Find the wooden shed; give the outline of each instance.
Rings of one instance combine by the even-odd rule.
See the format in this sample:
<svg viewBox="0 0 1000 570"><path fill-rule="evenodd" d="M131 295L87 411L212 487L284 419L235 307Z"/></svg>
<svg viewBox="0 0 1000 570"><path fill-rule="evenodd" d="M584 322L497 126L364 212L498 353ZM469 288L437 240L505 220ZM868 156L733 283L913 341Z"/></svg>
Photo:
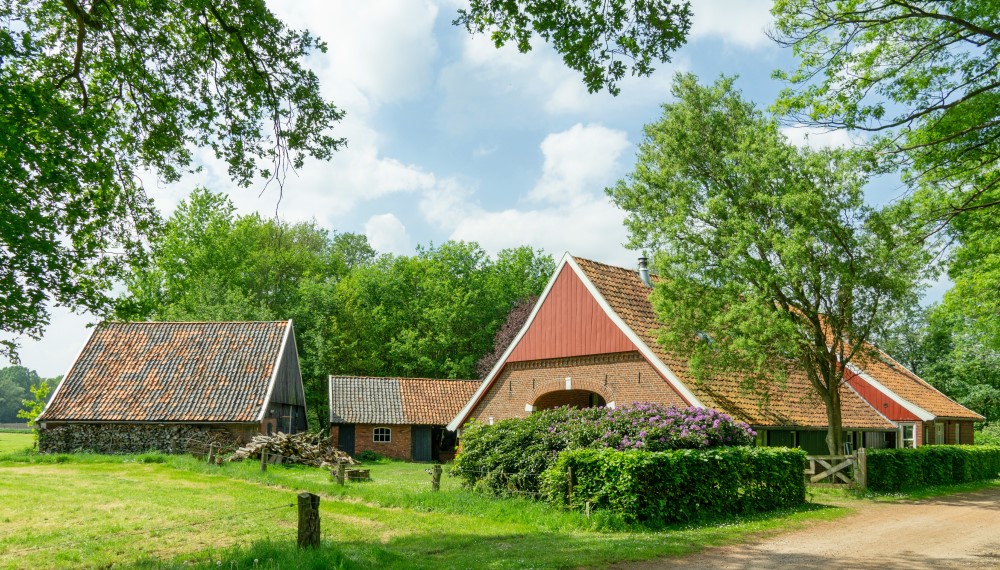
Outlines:
<svg viewBox="0 0 1000 570"><path fill-rule="evenodd" d="M105 452L139 452L148 450L183 451L185 440L207 436L236 443L246 441L254 434L277 432L293 433L307 429L305 401L292 322L111 322L98 325L38 419L41 451L67 451L88 449Z"/></svg>

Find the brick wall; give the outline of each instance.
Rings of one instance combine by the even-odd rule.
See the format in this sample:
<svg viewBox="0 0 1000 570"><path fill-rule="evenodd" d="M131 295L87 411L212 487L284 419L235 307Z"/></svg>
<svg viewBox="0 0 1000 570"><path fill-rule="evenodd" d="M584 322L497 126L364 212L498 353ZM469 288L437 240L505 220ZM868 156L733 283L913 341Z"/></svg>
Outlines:
<svg viewBox="0 0 1000 570"><path fill-rule="evenodd" d="M390 425L356 424L355 429L355 454L370 450L388 457L404 460L411 460L411 425ZM374 431L375 427L386 427L390 429L391 440L387 442L374 442Z"/></svg>
<svg viewBox="0 0 1000 570"><path fill-rule="evenodd" d="M491 416L496 421L513 417L526 417L526 405L541 407L558 402L562 397L567 403L579 401L585 404L590 392L596 393L608 403L614 402L618 406L639 402L652 402L683 407L688 405L639 353L634 351L621 353L509 363L469 416L485 423Z"/></svg>

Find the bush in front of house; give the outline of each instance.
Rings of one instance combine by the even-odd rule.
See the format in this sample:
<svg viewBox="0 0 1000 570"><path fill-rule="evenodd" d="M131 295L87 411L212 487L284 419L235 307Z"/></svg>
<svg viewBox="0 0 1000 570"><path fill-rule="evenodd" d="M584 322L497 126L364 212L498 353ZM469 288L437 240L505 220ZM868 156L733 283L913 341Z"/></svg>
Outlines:
<svg viewBox="0 0 1000 570"><path fill-rule="evenodd" d="M552 465L562 450L583 448L640 449L652 451L745 445L752 443L755 434L748 426L718 412L696 408L677 408L652 404L636 404L615 409L599 408L573 409L564 407L536 412L525 418L503 420L491 426L473 422L462 431L461 452L456 459L453 473L462 478L466 485L475 489L500 494L538 494L540 475Z"/></svg>
<svg viewBox="0 0 1000 570"><path fill-rule="evenodd" d="M588 502L595 509L612 511L628 522L667 523L723 516L742 515L798 506L806 500L803 474L807 454L800 449L740 447L717 447L702 449L685 449L653 452L638 450L588 449L566 450L542 477L541 495L550 502L579 510ZM572 474L572 489L569 484L570 470Z"/></svg>
<svg viewBox="0 0 1000 570"><path fill-rule="evenodd" d="M974 446L932 445L909 449L891 449L869 450L867 458L867 483L870 490L878 492L893 492L916 489L927 486L962 483L1000 478L1000 446Z"/></svg>

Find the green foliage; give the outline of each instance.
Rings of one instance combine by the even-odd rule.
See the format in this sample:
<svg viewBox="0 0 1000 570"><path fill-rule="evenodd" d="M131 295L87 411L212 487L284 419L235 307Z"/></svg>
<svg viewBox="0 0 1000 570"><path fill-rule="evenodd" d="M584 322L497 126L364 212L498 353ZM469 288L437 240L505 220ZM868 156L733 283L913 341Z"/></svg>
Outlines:
<svg viewBox="0 0 1000 570"><path fill-rule="evenodd" d="M975 433L975 440L977 445L983 445L1000 447L1000 423L992 422L983 426L980 430Z"/></svg>
<svg viewBox="0 0 1000 570"><path fill-rule="evenodd" d="M653 451L670 449L746 445L753 443L753 432L744 424L716 411L693 408L683 409L652 404L636 404L615 409L597 408L576 409L563 407L535 412L526 417L503 420L491 426L475 422L468 424L463 430L460 454L456 457L454 472L471 488L492 494L537 494L541 474L552 465L561 450L587 448L643 449Z"/></svg>
<svg viewBox="0 0 1000 570"><path fill-rule="evenodd" d="M158 217L138 175L149 170L171 183L192 166L195 148L207 148L228 164L230 176L245 187L257 179L282 181L287 168L301 166L307 155L327 160L343 141L330 135L330 127L342 117L341 111L321 96L316 75L302 65L307 55L326 46L307 32L288 29L262 2L243 0L228 2L167 0L141 3L11 0L0 5L0 138L5 143L0 158L0 200L5 209L0 238L4 245L0 273L0 290L6 292L0 310L0 330L38 338L48 321L47 301L107 314L111 282L123 274L128 262L144 255L143 239L158 225ZM0 351L11 356L16 343L0 339Z"/></svg>
<svg viewBox="0 0 1000 570"><path fill-rule="evenodd" d="M367 463L376 463L381 462L386 459L385 456L374 451L366 449L358 453L355 457L356 460Z"/></svg>
<svg viewBox="0 0 1000 570"><path fill-rule="evenodd" d="M512 41L522 53L530 52L532 35L537 34L561 54L567 66L583 74L584 82L591 93L607 88L610 93L617 95L621 89L617 85L629 68L623 60L631 60L631 75L648 76L653 72L652 61L669 62L671 53L683 45L690 28L691 8L689 0L614 0L608 1L580 0L508 2L496 0L472 0L468 8L460 9L455 24L465 26L470 33L487 33L498 48Z"/></svg>
<svg viewBox="0 0 1000 570"><path fill-rule="evenodd" d="M876 492L892 492L916 489L927 486L954 484L995 479L1000 478L1000 447L990 446L964 446L932 445L909 449L891 449L869 450L867 464L869 489Z"/></svg>
<svg viewBox="0 0 1000 570"><path fill-rule="evenodd" d="M659 339L662 345L688 357L693 374L707 383L713 375L735 371L745 377L748 391L780 383L792 367L805 374L826 406L829 429L827 442L832 454L842 448L839 390L842 369L885 322L887 316L916 303L920 272L928 257L915 237L911 211L905 206L880 211L864 203L865 163L849 151L799 149L788 142L775 120L741 97L728 77L703 87L694 76L679 74L673 85L674 102L663 105L663 118L646 126L635 171L607 192L626 213L631 247L655 250L655 267L667 278L657 281L651 301L665 323Z"/></svg>
<svg viewBox="0 0 1000 570"><path fill-rule="evenodd" d="M805 502L804 468L806 459L805 451L779 448L726 447L707 449L689 449L659 452L580 449L564 451L542 477L541 495L551 502L579 510L588 502L596 509L608 509L630 522L665 523L748 514L798 506ZM572 491L569 487L568 471L572 469Z"/></svg>
<svg viewBox="0 0 1000 570"><path fill-rule="evenodd" d="M326 373L445 378L475 378L475 362L492 349L494 335L518 299L539 293L555 269L552 258L528 247L501 250L494 259L475 243L447 242L441 246L419 247L416 256L381 255L374 263L358 267L337 284L327 332L328 350L326 363Z"/></svg>
<svg viewBox="0 0 1000 570"><path fill-rule="evenodd" d="M27 399L21 400L24 408L17 412L17 417L27 420L27 424L34 428L37 418L45 409L50 389L49 384L42 382L39 385L30 387L30 391L33 397L32 399ZM37 441L38 433L37 428L33 429Z"/></svg>

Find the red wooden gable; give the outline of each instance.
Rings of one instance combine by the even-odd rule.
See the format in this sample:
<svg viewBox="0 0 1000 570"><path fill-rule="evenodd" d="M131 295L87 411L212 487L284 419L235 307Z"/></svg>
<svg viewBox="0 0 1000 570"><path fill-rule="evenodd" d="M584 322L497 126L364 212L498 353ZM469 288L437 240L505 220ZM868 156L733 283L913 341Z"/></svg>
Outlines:
<svg viewBox="0 0 1000 570"><path fill-rule="evenodd" d="M638 350L621 329L607 315L570 265L565 264L530 325L507 360L513 362L611 353Z"/></svg>
<svg viewBox="0 0 1000 570"><path fill-rule="evenodd" d="M849 385L865 400L888 419L894 421L919 421L918 417L897 402L853 372L848 370L843 373Z"/></svg>

